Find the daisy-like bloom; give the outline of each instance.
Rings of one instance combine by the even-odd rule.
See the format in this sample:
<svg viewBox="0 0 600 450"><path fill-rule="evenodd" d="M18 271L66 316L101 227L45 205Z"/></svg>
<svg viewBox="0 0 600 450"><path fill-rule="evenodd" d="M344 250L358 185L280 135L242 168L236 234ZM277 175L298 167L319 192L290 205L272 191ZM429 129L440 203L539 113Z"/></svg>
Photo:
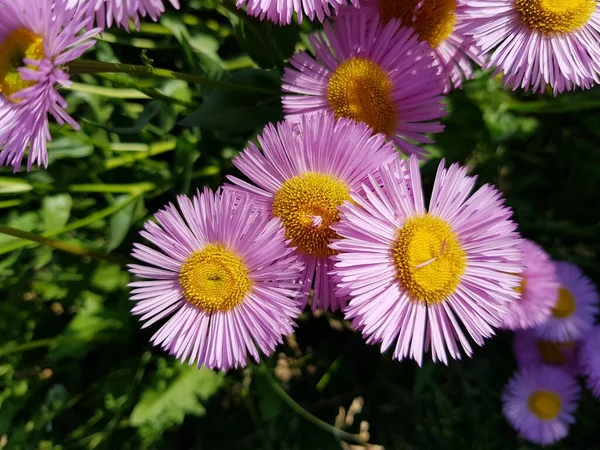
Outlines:
<svg viewBox="0 0 600 450"><path fill-rule="evenodd" d="M387 143L381 134L373 135L369 126L346 119L335 120L331 113L302 117L297 125L287 121L274 126L269 124L258 139L262 152L252 143L237 157L233 159L233 164L257 186L252 185L234 177L228 177L237 186L232 188L246 190L262 198L267 209L272 215L281 219L287 236L306 265L302 280L306 295L313 286L312 309L335 310L345 305L345 298L334 294L335 285L331 282L329 273L332 269L331 257L335 252L327 246L337 236L331 226L340 220L338 207L351 198L351 192L360 189L361 185L380 164L396 159L397 155L391 144Z"/></svg>
<svg viewBox="0 0 600 450"><path fill-rule="evenodd" d="M502 397L504 415L512 426L525 438L535 443L545 445L553 443L567 436L570 424L575 422L574 414L580 394L580 388L575 378L563 370L558 368L545 366L530 366L520 370L509 381L504 390Z"/></svg>
<svg viewBox="0 0 600 450"><path fill-rule="evenodd" d="M462 30L464 26L463 14L464 8L463 0L367 0L361 2L360 8L343 7L339 14L353 14L378 15L383 22L387 22L393 19L399 19L402 25L414 29L419 39L426 42L432 47L436 65L439 72L443 77L445 86L444 92L448 93L452 88L460 88L463 80L472 78L473 72L471 61L475 61L479 65L485 64L485 59L473 43L472 37L466 35Z"/></svg>
<svg viewBox="0 0 600 450"><path fill-rule="evenodd" d="M528 329L545 322L550 315L558 294L558 284L555 266L547 253L536 244L528 240L522 240L523 260L523 271L521 275L521 283L517 290L521 296L509 305L509 314L504 318L503 327L511 330Z"/></svg>
<svg viewBox="0 0 600 450"><path fill-rule="evenodd" d="M576 375L578 371L578 366L577 353L578 345L575 341L557 342L548 341L539 338L533 330L523 330L515 333L514 340L514 352L518 363L520 367L525 367L531 365L545 365L554 366L562 368L571 374Z"/></svg>
<svg viewBox="0 0 600 450"><path fill-rule="evenodd" d="M108 28L114 25L129 30L130 20L134 22L135 27L139 29L140 21L140 17L150 17L153 21L157 21L160 16L165 12L164 0L68 0L71 7L77 7L77 5L84 3L87 8L88 14L95 19L97 26L104 28ZM170 4L175 8L179 9L180 5L178 0L169 0Z"/></svg>
<svg viewBox="0 0 600 450"><path fill-rule="evenodd" d="M0 165L11 165L16 173L20 168L25 153L28 148L27 170L34 165L47 166L47 142L50 138L49 125L49 113L61 125L67 123L78 130L78 124L65 111L67 103L57 90L61 87L70 85L69 76L64 69L65 64L79 57L95 43L91 38L100 31L93 29L84 33L84 28L90 24L83 8L67 9L67 0L0 0Z"/></svg>
<svg viewBox="0 0 600 450"><path fill-rule="evenodd" d="M383 352L395 343L393 358L400 360L408 356L421 364L424 351L431 350L433 359L448 363L447 352L453 359L461 359L460 346L469 356L473 353L466 333L479 345L494 334L494 327L499 327L508 311L508 304L519 296L515 289L519 284L522 257L515 223L511 222L512 211L503 205L503 199L495 188L485 185L472 194L476 179L466 175L467 169L454 164L445 170L443 162L439 165L428 210L425 205L417 159L413 155L407 165L397 160L381 168L377 177L372 176L363 187L365 195L353 197L354 203L347 203L341 207L342 217L334 229L342 238L330 246L340 253L334 256L336 277L340 293L351 297L344 314L371 344L380 343Z"/></svg>
<svg viewBox="0 0 600 450"><path fill-rule="evenodd" d="M571 263L561 261L555 263L557 271L558 281L560 285L557 298L548 319L536 328L537 335L546 340L557 342L562 342L579 339L592 328L595 322L595 318L598 312L599 297L596 288L588 277L586 277L578 267Z"/></svg>
<svg viewBox="0 0 600 450"><path fill-rule="evenodd" d="M600 398L600 326L595 326L584 338L581 343L580 358L579 357L581 370L586 377L586 385L592 392L594 396Z"/></svg>
<svg viewBox="0 0 600 450"><path fill-rule="evenodd" d="M245 366L248 356L259 361L259 349L266 355L272 353L283 336L293 331L293 320L301 311L302 302L299 298L300 286L298 282L303 266L287 243L279 220L267 218L249 194L239 196L234 192L214 193L207 189L192 199L185 196L178 197L179 211L172 203L156 214L157 222L147 221L141 235L159 249L136 243L132 255L145 264L130 264L130 271L138 277L147 280L131 282L131 299L137 302L131 311L140 316L145 328L164 318L170 317L152 338L152 342L183 361L222 370Z"/></svg>
<svg viewBox="0 0 600 450"><path fill-rule="evenodd" d="M287 120L298 121L302 115L325 110L333 112L336 118L345 117L366 123L376 132L381 133L391 140L406 154L426 155L426 151L413 143L433 143L425 134L440 132L444 127L437 121L446 114L442 105L443 80L434 66L435 62L428 44L420 41L411 29L401 28L397 19L384 24L362 15L342 15L332 25L325 23L323 32L318 32L309 37L316 56L312 57L306 52L299 52L294 55L284 72L282 101Z"/></svg>
<svg viewBox="0 0 600 450"><path fill-rule="evenodd" d="M342 5L346 5L346 1L342 0L236 0L236 6L240 8L246 5L246 11L248 15L259 17L262 21L266 18L270 21L282 25L286 25L291 23L294 13L296 13L298 21L301 24L305 15L311 21L316 16L319 22L322 22L333 14L337 14L338 9ZM358 6L358 0L352 0L352 6Z"/></svg>
<svg viewBox="0 0 600 450"><path fill-rule="evenodd" d="M544 91L547 85L553 88L555 94L572 90L577 86L588 89L597 81L600 70L600 4L595 0L465 0L468 33L474 37L476 44L484 53L491 52L486 68L497 68L494 74L503 73L504 84L536 92Z"/></svg>

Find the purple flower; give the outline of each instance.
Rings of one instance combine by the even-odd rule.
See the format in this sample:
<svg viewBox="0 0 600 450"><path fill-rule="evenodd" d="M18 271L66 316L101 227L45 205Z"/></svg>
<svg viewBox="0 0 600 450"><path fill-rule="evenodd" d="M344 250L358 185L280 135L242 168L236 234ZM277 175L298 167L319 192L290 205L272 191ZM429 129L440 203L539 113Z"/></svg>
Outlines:
<svg viewBox="0 0 600 450"><path fill-rule="evenodd" d="M536 92L543 92L548 84L553 89L555 94L572 90L577 86L588 90L599 79L600 69L600 4L595 0L583 0L558 3L545 0L465 0L466 31L474 37L477 46L485 53L491 52L490 61L483 67L496 69L494 75L502 73L504 84Z"/></svg>
<svg viewBox="0 0 600 450"><path fill-rule="evenodd" d="M48 167L47 142L51 139L48 119L49 113L61 125L68 124L78 130L78 123L65 112L67 103L57 90L62 86L70 86L69 76L63 67L69 62L78 58L95 43L91 38L100 30L83 31L90 23L82 8L67 9L67 0L0 0L0 149L0 165L11 165L16 173L20 169L23 158L28 148L27 171L34 165Z"/></svg>
<svg viewBox="0 0 600 450"><path fill-rule="evenodd" d="M513 427L525 438L535 443L545 445L553 443L567 436L569 430L569 426L575 422L574 414L580 394L580 389L576 379L562 369L545 366L530 366L520 370L509 381L504 390L502 397L504 415Z"/></svg>
<svg viewBox="0 0 600 450"><path fill-rule="evenodd" d="M347 3L343 0L236 0L236 6L240 8L246 5L246 11L248 15L259 17L261 21L266 18L270 21L282 25L290 24L294 13L296 13L298 21L301 24L305 15L309 20L313 20L316 16L319 22L322 22L333 13L336 14L340 6ZM352 0L353 6L358 6L358 0Z"/></svg>
<svg viewBox="0 0 600 450"><path fill-rule="evenodd" d="M514 352L518 363L520 367L526 367L530 365L545 365L554 366L562 368L572 375L577 375L578 371L578 361L577 357L578 343L573 341L559 342L554 342L541 339L537 336L534 330L517 331L514 336Z"/></svg>
<svg viewBox="0 0 600 450"><path fill-rule="evenodd" d="M141 235L159 249L136 243L132 254L145 265L130 264L130 271L136 276L148 280L132 282L131 300L137 301L132 310L147 327L164 318L169 318L152 337L153 344L161 347L181 360L223 370L246 366L248 355L259 361L259 349L266 355L272 353L283 336L293 331L294 319L301 311L302 301L298 299L301 286L298 282L303 266L287 243L279 219L268 219L250 194L239 196L234 192L214 193L207 189L192 199L181 195L178 199L179 211L172 203L155 215L157 222L147 221Z"/></svg>
<svg viewBox="0 0 600 450"><path fill-rule="evenodd" d="M586 334L581 343L580 358L579 356L581 370L586 377L586 385L592 392L594 396L600 398L600 326L596 325L591 331Z"/></svg>
<svg viewBox="0 0 600 450"><path fill-rule="evenodd" d="M134 22L135 27L139 29L140 23L140 17L150 17L153 21L157 21L160 16L165 12L164 0L68 0L71 6L74 7L79 4L84 4L90 17L94 18L98 27L105 28L110 28L114 25L129 30L130 20ZM170 4L177 9L180 7L179 0L169 0Z"/></svg>
<svg viewBox="0 0 600 450"><path fill-rule="evenodd" d="M333 267L330 256L336 253L327 246L337 236L332 227L339 219L338 207L351 198L351 192L360 188L370 174L381 164L396 158L396 154L391 144L386 144L384 137L378 134L373 135L371 129L364 124L347 119L335 120L330 113L301 117L299 123L283 122L276 126L268 125L258 139L262 152L252 143L237 157L233 159L233 164L258 187L233 177L228 178L241 189L254 193L264 199L266 207L272 215L280 218L286 231L286 236L297 250L306 267L302 280L306 295L313 286L312 309L335 310L345 305L346 298L336 296L329 274Z"/></svg>
<svg viewBox="0 0 600 450"><path fill-rule="evenodd" d="M544 323L536 327L537 335L541 338L552 341L561 342L580 339L583 335L591 329L594 324L598 309L599 298L596 288L588 277L586 277L578 267L571 263L561 261L555 263L560 286L557 297L550 316Z"/></svg>
<svg viewBox="0 0 600 450"><path fill-rule="evenodd" d="M520 297L509 305L509 315L504 319L503 328L514 330L527 329L543 323L549 318L552 308L556 302L559 287L554 263L543 249L531 241L522 240L523 260L523 271L521 275L521 284L518 290Z"/></svg>
<svg viewBox="0 0 600 450"><path fill-rule="evenodd" d="M433 360L448 361L447 352L453 359L460 359L460 347L470 356L472 351L467 335L479 345L494 334L494 327L499 327L508 311L508 306L518 295L514 288L518 286L522 257L515 223L511 221L512 211L503 205L503 199L495 188L485 185L472 194L476 178L467 176L467 169L454 164L445 170L443 162L439 165L428 210L425 205L417 159L413 155L407 165L397 160L383 167L363 185L364 193L341 207L341 220L333 229L342 237L330 246L339 252L333 258L339 295L349 295L351 299L345 311L345 317L352 320L353 327L361 332L370 344L381 343L382 352L394 345L393 358L401 360L408 356L421 364L424 352L431 350Z"/></svg>
<svg viewBox="0 0 600 450"><path fill-rule="evenodd" d="M398 21L393 20L384 25L370 15L358 14L339 17L332 25L325 23L323 32L317 32L308 38L317 57L303 51L295 54L284 72L282 101L287 120L298 121L301 115L330 110L336 117L345 117L363 122L392 141L406 154L415 154L423 157L427 152L414 143L433 143L425 134L440 132L444 128L438 120L446 114L442 105L443 79L438 75L430 46L425 42L420 42L411 29L401 28Z"/></svg>

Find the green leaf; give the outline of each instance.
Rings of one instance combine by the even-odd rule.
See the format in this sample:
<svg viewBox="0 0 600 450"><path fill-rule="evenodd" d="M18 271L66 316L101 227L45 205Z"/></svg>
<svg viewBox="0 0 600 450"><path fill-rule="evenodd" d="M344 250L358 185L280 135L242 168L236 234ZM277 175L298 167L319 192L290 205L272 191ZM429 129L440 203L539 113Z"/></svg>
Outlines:
<svg viewBox="0 0 600 450"><path fill-rule="evenodd" d="M27 192L32 190L34 188L27 181L18 179L11 177L0 177L0 194L11 194Z"/></svg>
<svg viewBox="0 0 600 450"><path fill-rule="evenodd" d="M144 199L140 198L139 199L125 207L112 216L111 215L108 233L108 241L105 249L109 252L115 249L123 242L136 218L144 213L143 200ZM118 201L122 201L130 196L127 195L119 197Z"/></svg>
<svg viewBox="0 0 600 450"><path fill-rule="evenodd" d="M68 194L57 194L59 195L44 197L42 204L41 213L44 224L44 229L46 232L59 229L65 226L69 219L72 205L72 197Z"/></svg>
<svg viewBox="0 0 600 450"><path fill-rule="evenodd" d="M130 126L122 127L110 127L84 119L83 120L107 131L113 133L125 135L130 134L136 134L142 131L150 122L165 106L163 102L159 101L150 101L135 121Z"/></svg>
<svg viewBox="0 0 600 450"><path fill-rule="evenodd" d="M162 388L146 390L132 412L129 423L135 427L149 426L155 430L163 431L174 425L182 424L186 414L202 416L206 413L205 409L201 402L206 400L220 389L223 384L223 375L206 368L198 369L193 366L187 366L181 365L178 374L174 380L163 384Z"/></svg>
<svg viewBox="0 0 600 450"><path fill-rule="evenodd" d="M54 161L65 158L81 158L89 156L93 153L93 146L89 144L85 144L78 140L66 137L62 137L48 144L48 149L49 165Z"/></svg>

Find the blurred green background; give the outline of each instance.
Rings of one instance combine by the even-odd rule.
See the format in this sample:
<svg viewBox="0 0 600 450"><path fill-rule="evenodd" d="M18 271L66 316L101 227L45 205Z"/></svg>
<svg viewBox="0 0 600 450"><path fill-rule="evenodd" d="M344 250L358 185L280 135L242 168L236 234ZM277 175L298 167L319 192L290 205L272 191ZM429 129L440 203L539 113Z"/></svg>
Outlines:
<svg viewBox="0 0 600 450"><path fill-rule="evenodd" d="M368 429L371 443L392 449L525 449L535 447L519 439L501 415L500 392L515 368L510 333L502 332L468 360L442 365L395 362L361 340L337 314L302 315L296 332L263 366L222 374L182 365L147 342L157 326L145 331L129 314L128 273L118 262L126 259L144 221L178 194L189 194L206 185L216 188L233 169L230 161L267 122L283 119L278 94L282 67L294 50L304 48L311 24L282 28L250 19L230 5L207 0L187 2L182 11L165 13L158 24L144 23L139 32L107 31L87 58L165 68L242 86L238 92L175 79L138 78L125 74L79 76L67 95L70 113L82 124L81 132L53 126L49 169L13 175L9 169L0 170L0 224L59 240L60 244L111 254L111 262L74 254L0 234L0 449L340 449L339 439L291 409L279 385L304 409L329 425L360 396L365 407L342 427L353 434ZM598 204L600 185L600 89L555 97L506 92L488 73L478 73L476 79L449 96L445 133L436 136L431 159L424 166L424 180L429 189L440 158L468 165L479 181L497 184L513 208L522 234L542 245L553 257L577 263L595 281L600 283L600 212ZM567 449L598 449L599 403L585 392L569 437L554 448ZM243 86L259 87L265 91L250 91Z"/></svg>

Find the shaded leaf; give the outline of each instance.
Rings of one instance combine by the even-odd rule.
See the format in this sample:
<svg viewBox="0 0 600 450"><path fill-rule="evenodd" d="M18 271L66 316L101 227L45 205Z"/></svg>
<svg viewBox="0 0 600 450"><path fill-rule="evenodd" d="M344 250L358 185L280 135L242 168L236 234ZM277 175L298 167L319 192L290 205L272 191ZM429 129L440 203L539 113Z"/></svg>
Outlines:
<svg viewBox="0 0 600 450"><path fill-rule="evenodd" d="M50 231L60 229L65 226L69 219L72 205L72 197L68 194L57 194L59 195L43 197L41 213L44 224L44 231Z"/></svg>

